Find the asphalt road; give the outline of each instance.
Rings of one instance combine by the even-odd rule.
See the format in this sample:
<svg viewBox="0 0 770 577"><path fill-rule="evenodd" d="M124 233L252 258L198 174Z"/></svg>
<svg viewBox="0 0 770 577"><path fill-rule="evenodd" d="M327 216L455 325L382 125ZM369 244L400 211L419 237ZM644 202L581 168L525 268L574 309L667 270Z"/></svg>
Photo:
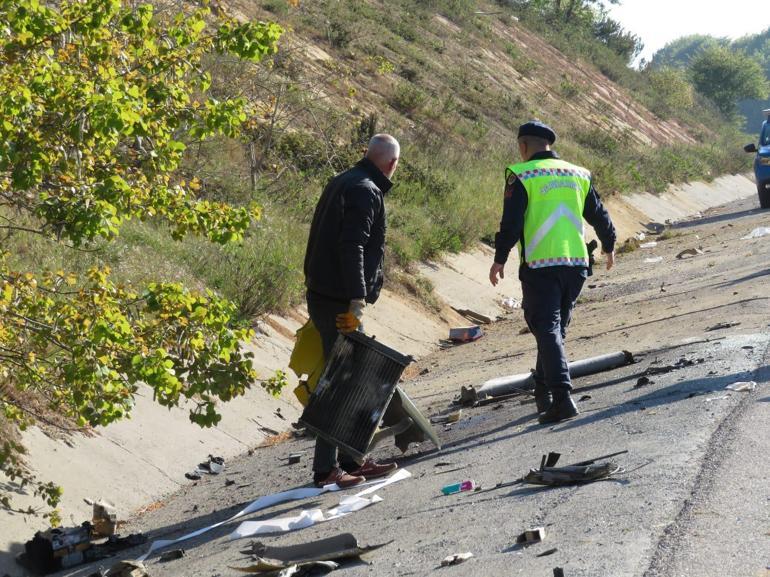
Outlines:
<svg viewBox="0 0 770 577"><path fill-rule="evenodd" d="M677 228L655 247L621 255L616 271L596 273L583 292L567 344L573 360L622 349L634 352L636 364L574 381L581 414L574 420L549 427L538 426L532 404L516 399L464 410L461 422L439 429L444 447L439 453L426 443L397 458L413 477L379 491L382 501L347 517L289 533L260 538L273 546L301 543L350 531L363 543L390 543L361 562L338 569L339 577L429 575L454 576L553 575L553 567L562 567L567 577L737 577L770 576L770 484L767 480L770 437L770 293L770 237L742 240L755 227L770 226L770 213L755 210L756 199L714 210L698 221ZM261 449L227 465L226 473L194 483L133 519L123 532L146 531L152 538L168 539L227 518L258 496L304 485L310 480L311 440L296 439ZM440 351L420 361L403 387L430 416L447 412L461 385L479 384L488 378L527 371L534 361L532 335L520 334L525 322L516 311L505 320L487 328L485 337L477 342ZM186 557L163 564L153 557L146 564L151 576L213 577L239 574L231 568L250 564L241 552L250 542L226 539L240 519L185 543ZM629 453L613 460L622 468L612 479L576 487L544 488L522 485L495 489L497 483L515 480L539 464L542 454L558 451L564 464L626 449ZM276 506L247 517L251 520L294 515L301 509L335 507L340 493ZM545 527L546 541L524 549L514 546L517 534L533 527ZM442 497L441 486L473 478L483 490ZM475 556L460 566L440 568L444 556L469 551ZM678 364L689 365L652 375L652 383L636 387L644 371ZM754 392L731 392L724 387L738 381L756 381ZM300 464L288 466L285 458L296 451L305 453ZM680 250L699 247L703 253L677 260ZM191 468L208 454L204 445L200 455L190 455ZM393 449L385 448L376 457L398 456ZM90 575L91 567L66 575ZM662 256L660 263L645 262L653 256ZM126 557L142 554L139 549L127 552Z"/></svg>

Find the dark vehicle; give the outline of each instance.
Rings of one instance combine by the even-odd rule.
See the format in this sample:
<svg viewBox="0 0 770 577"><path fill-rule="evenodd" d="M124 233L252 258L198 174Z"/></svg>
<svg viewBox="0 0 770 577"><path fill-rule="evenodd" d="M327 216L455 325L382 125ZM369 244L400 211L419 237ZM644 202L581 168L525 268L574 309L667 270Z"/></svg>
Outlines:
<svg viewBox="0 0 770 577"><path fill-rule="evenodd" d="M756 153L754 164L754 170L758 191L759 200L761 208L770 208L770 108L762 112L767 115L767 119L763 123L759 141L759 147L752 143L745 146L744 151L751 153Z"/></svg>

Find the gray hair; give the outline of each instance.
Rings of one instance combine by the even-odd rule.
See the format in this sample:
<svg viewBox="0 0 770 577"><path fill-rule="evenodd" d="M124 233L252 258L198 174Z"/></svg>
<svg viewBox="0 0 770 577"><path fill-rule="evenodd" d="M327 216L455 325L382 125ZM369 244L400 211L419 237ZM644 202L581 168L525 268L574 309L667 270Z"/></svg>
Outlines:
<svg viewBox="0 0 770 577"><path fill-rule="evenodd" d="M388 134L376 134L369 141L366 157L376 163L381 162L389 162L399 158L400 152L400 146L397 140L392 136Z"/></svg>

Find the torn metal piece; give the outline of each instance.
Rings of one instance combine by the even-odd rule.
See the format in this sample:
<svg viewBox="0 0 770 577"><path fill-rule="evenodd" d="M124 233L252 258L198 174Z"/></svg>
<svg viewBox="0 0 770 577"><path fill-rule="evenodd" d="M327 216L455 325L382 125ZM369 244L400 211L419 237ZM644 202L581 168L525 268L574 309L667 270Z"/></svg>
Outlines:
<svg viewBox="0 0 770 577"><path fill-rule="evenodd" d="M556 548L552 548L536 555L536 557L544 557L549 556L557 552L559 550Z"/></svg>
<svg viewBox="0 0 770 577"><path fill-rule="evenodd" d="M676 256L677 259L682 259L687 256L696 256L705 254L700 248L689 248L679 252Z"/></svg>
<svg viewBox="0 0 770 577"><path fill-rule="evenodd" d="M558 567L553 569L553 577L565 577L564 571L563 568Z"/></svg>
<svg viewBox="0 0 770 577"><path fill-rule="evenodd" d="M610 476L620 470L619 466L611 462L582 466L546 467L540 469L531 469L523 479L527 483L540 485L559 486L593 482Z"/></svg>
<svg viewBox="0 0 770 577"><path fill-rule="evenodd" d="M302 457L302 453L293 453L288 456L288 465L292 465L295 464L300 463Z"/></svg>
<svg viewBox="0 0 770 577"><path fill-rule="evenodd" d="M318 562L311 562L303 564L295 564L274 570L262 568L270 565L261 562L247 567L229 567L232 569L244 573L255 573L259 574L263 577L313 577L325 575L335 570L340 566L337 563L329 561L322 561Z"/></svg>
<svg viewBox="0 0 770 577"><path fill-rule="evenodd" d="M344 533L336 536L298 545L280 547L267 545L258 541L252 543L250 548L242 551L242 553L255 555L264 561L268 559L286 565L301 564L313 561L334 561L353 558L358 558L390 544L391 542L368 546L360 546L355 536L349 533Z"/></svg>
<svg viewBox="0 0 770 577"><path fill-rule="evenodd" d="M732 328L740 325L740 322L721 322L710 327L706 328L706 332L710 332L719 330Z"/></svg>
<svg viewBox="0 0 770 577"><path fill-rule="evenodd" d="M448 556L441 561L441 567L457 565L462 563L466 561L474 556L470 551L465 553L455 554Z"/></svg>
<svg viewBox="0 0 770 577"><path fill-rule="evenodd" d="M537 528L525 531L519 535L516 539L516 544L524 546L528 546L534 544L542 542L545 538L545 531L543 527L539 527Z"/></svg>

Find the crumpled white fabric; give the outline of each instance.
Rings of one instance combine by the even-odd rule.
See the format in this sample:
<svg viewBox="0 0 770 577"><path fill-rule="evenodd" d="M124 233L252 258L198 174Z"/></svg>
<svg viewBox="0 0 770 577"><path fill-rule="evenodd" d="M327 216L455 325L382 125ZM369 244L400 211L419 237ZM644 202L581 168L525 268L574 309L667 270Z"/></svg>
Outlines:
<svg viewBox="0 0 770 577"><path fill-rule="evenodd" d="M255 521L246 521L240 524L238 528L230 534L229 539L233 540L268 533L281 533L309 527L316 524L333 520L342 517L384 500L377 495L367 498L365 497L393 483L409 478L411 474L405 469L401 469L389 478L366 489L352 496L343 497L338 506L325 512L319 509L302 510L298 515L280 518Z"/></svg>
<svg viewBox="0 0 770 577"><path fill-rule="evenodd" d="M147 552L136 560L144 561L153 553L158 550L199 536L239 518L274 505L286 502L316 497L324 493L340 491L336 483L319 488L299 488L260 497L231 517L218 523L200 529L172 540L162 540L154 541ZM372 483L370 487L354 496L358 497L375 491L394 482L410 477L411 475L407 470L401 469L384 481L377 483ZM367 505L359 506L354 511L376 502L373 498ZM295 526L294 529L303 528L300 526ZM341 502L353 497L346 497ZM335 510L335 508L326 513L328 514ZM297 523L308 522L304 520Z"/></svg>

